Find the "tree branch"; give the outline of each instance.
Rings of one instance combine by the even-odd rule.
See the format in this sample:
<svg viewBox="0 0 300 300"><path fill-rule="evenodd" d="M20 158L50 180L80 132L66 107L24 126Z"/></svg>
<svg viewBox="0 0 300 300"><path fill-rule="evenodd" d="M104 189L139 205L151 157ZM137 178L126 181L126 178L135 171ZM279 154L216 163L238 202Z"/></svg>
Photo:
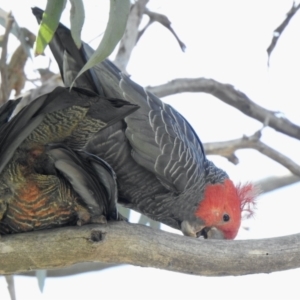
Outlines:
<svg viewBox="0 0 300 300"><path fill-rule="evenodd" d="M238 90L233 86L229 84L224 84L212 79L202 78L191 79L185 78L183 79L176 79L162 85L153 87L150 86L146 89L160 97L162 97L174 94L186 92L202 92L210 94L239 110L246 115L257 120L279 132L283 133L289 136L300 140L300 127L294 124L285 118L277 116L277 113L266 109L253 102L242 92Z"/></svg>
<svg viewBox="0 0 300 300"><path fill-rule="evenodd" d="M135 47L138 35L138 29L140 24L147 4L150 0L137 0L132 7L129 15L127 23L125 32L120 44L114 63L122 72L126 73L126 68L130 58L132 52L134 47Z"/></svg>
<svg viewBox="0 0 300 300"><path fill-rule="evenodd" d="M260 194L267 193L286 186L296 183L300 181L300 177L292 174L287 174L289 175L279 176L274 176L266 178L265 178L254 183L255 186L259 186L260 190Z"/></svg>
<svg viewBox="0 0 300 300"><path fill-rule="evenodd" d="M294 1L291 8L287 14L286 17L282 23L274 30L273 35L272 41L267 49L268 57L268 65L269 63L269 62L271 54L275 48L279 39L283 32L285 30L289 23L296 13L300 8L300 2L297 6Z"/></svg>
<svg viewBox="0 0 300 300"><path fill-rule="evenodd" d="M206 154L211 155L218 155L222 156L226 158L231 162L235 164L239 162L235 154L235 150L242 149L250 148L256 150L277 162L285 167L289 170L295 175L300 176L300 166L292 160L264 143L260 141L261 131L259 131L249 137L245 136L241 137L243 138L223 142L205 143L204 147Z"/></svg>
<svg viewBox="0 0 300 300"><path fill-rule="evenodd" d="M27 62L28 56L27 48L32 48L34 44L36 37L32 32L25 28L20 28L20 32L21 32L24 38L26 45L22 44L16 49L11 57L10 61L7 68L8 88L9 95L13 89L15 92L15 97L19 96L25 85L26 80L26 76L24 70L26 62Z"/></svg>
<svg viewBox="0 0 300 300"><path fill-rule="evenodd" d="M145 226L128 224L124 222L116 222L98 226L92 225L78 227L67 227L58 229L3 236L0 245L0 274L8 274L22 272L37 269L50 269L69 266L81 262L87 262L124 263L146 267L153 267L173 271L191 274L210 276L240 275L260 273L268 273L276 271L286 270L300 267L300 234L271 239L226 241L214 240L199 240L152 229Z"/></svg>
<svg viewBox="0 0 300 300"><path fill-rule="evenodd" d="M107 264L99 262L90 262L86 263L80 263L59 269L55 269L47 270L47 278L50 277L60 277L76 275L89 272L95 271L99 271L113 267L117 266L121 266L118 264ZM28 276L32 276L36 277L36 272L34 271L28 271L30 272L21 273L17 275Z"/></svg>
<svg viewBox="0 0 300 300"><path fill-rule="evenodd" d="M154 22L158 22L169 30L173 35L177 41L182 50L185 51L186 47L184 43L180 40L173 28L171 27L171 23L169 19L164 15L150 11L145 7L150 0L137 0L131 9L128 19L125 32L121 40L120 44L114 63L120 70L126 74L126 68L128 63L130 59L131 54L136 44L149 26ZM138 29L144 14L149 15L149 21L147 25L140 31Z"/></svg>
<svg viewBox="0 0 300 300"><path fill-rule="evenodd" d="M153 12L146 8L144 14L149 16L149 21L147 25L139 32L137 39L137 41L139 40L146 30L153 22L157 22L159 23L170 31L177 41L182 51L184 52L186 48L186 45L180 40L178 36L174 30L171 25L171 21L169 20L167 16L154 12Z"/></svg>

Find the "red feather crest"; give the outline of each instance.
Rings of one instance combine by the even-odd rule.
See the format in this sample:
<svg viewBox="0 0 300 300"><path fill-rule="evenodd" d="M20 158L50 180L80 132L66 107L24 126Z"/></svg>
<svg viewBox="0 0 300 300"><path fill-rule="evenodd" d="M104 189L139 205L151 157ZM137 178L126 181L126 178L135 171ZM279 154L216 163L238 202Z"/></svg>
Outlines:
<svg viewBox="0 0 300 300"><path fill-rule="evenodd" d="M259 188L251 183L247 183L243 185L237 184L236 188L238 196L241 202L241 209L242 213L245 212L244 216L245 218L249 218L253 216L254 215L254 211L256 208L256 201L259 194Z"/></svg>

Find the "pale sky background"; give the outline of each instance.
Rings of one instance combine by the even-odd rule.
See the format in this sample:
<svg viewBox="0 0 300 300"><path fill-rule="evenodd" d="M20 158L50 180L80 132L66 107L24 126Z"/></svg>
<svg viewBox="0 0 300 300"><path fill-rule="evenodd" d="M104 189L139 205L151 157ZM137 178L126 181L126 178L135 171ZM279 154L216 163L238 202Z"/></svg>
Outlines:
<svg viewBox="0 0 300 300"><path fill-rule="evenodd" d="M211 1L195 0L150 0L148 7L154 11L167 15L172 22L173 28L187 47L186 53L182 53L176 41L166 29L157 24L149 28L134 51L128 69L133 79L143 86L160 84L179 77L205 77L232 84L238 89L246 93L252 100L268 109L281 112L285 117L299 125L300 69L300 11L294 18L280 39L272 57L268 68L266 50L271 40L273 30L281 23L293 2L288 0L268 0L257 1L243 0ZM17 276L15 280L18 300L53 299L229 299L300 299L299 281L300 269L282 272L236 277L211 278L187 275L147 268L123 266L89 274L53 279L47 278L43 294L39 291L36 279ZM209 95L203 94L181 94L163 99L182 113L195 129L203 142L210 142L238 138L245 134L250 135L261 128L261 124ZM251 239L272 237L292 234L300 232L299 204L300 184L296 184L260 197L255 218L244 222L242 226L250 226L249 232L241 228L237 239ZM269 176L287 174L288 170L253 150L242 150L237 152L241 164L234 166L222 157L210 157L218 166L226 170L234 181L255 181ZM85 1L86 9L86 22L82 37L87 43L105 29L108 12L108 1L91 1ZM36 19L31 15L30 7L37 6L44 8L46 1L39 0L1 0L0 7L7 11L11 10L20 26L24 26L37 33ZM300 142L276 132L267 127L263 132L262 140L300 164ZM49 64L47 58L43 57L28 62L26 69L31 79L38 76L30 70ZM0 276L0 300L9 300L5 279ZM63 17L63 22L68 25L68 10ZM18 44L11 38L10 51ZM99 38L91 44L97 46ZM53 62L53 70L59 71ZM132 221L138 220L135 215Z"/></svg>

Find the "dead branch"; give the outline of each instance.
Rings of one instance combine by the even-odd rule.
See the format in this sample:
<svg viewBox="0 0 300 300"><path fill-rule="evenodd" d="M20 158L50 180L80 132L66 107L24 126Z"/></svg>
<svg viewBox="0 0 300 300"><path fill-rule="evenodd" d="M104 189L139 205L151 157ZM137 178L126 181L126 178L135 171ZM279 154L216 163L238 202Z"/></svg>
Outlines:
<svg viewBox="0 0 300 300"><path fill-rule="evenodd" d="M8 84L8 69L6 61L7 55L7 48L9 35L13 24L14 20L11 13L9 13L7 17L7 21L6 25L5 32L2 39L2 51L0 61L1 84L1 91L0 104L1 104L5 103L8 99L9 95Z"/></svg>
<svg viewBox="0 0 300 300"><path fill-rule="evenodd" d="M9 95L12 90L15 90L15 97L19 96L25 85L26 80L26 76L24 72L24 68L28 58L28 54L24 45L20 44L13 54L8 65L7 71L8 81ZM32 48L36 38L36 36L26 28L20 28L23 35L26 40L26 43L29 48Z"/></svg>
<svg viewBox="0 0 300 300"><path fill-rule="evenodd" d="M212 276L243 275L247 274L266 273L297 268L300 267L300 234L269 239L253 240L222 241L218 240L199 240L165 232L140 225L134 225L123 222L114 222L107 225L94 226L70 227L44 231L10 235L2 237L0 245L0 274L9 274L38 269L52 269L69 266L81 262L87 262L124 263L146 267L153 267L173 271L197 275Z"/></svg>
<svg viewBox="0 0 300 300"><path fill-rule="evenodd" d="M202 78L198 78L192 79L185 78L181 79L175 79L165 84L153 87L150 86L146 89L160 97L162 97L174 94L186 92L202 92L210 94L239 110L246 115L257 120L281 133L300 140L300 127L289 121L288 119L278 116L277 113L266 109L250 100L247 95L240 91L230 84L224 84L212 79Z"/></svg>
<svg viewBox="0 0 300 300"><path fill-rule="evenodd" d="M235 150L250 148L256 150L277 162L285 167L295 175L300 176L300 166L292 160L264 143L260 141L261 135L261 130L252 135L248 137L244 136L238 139L228 141L211 143L205 143L204 147L206 154L210 155L210 154L223 156L224 157L234 164L238 164L238 159L235 154Z"/></svg>
<svg viewBox="0 0 300 300"><path fill-rule="evenodd" d="M138 42L141 37L149 26L155 22L157 22L159 23L165 27L170 31L177 41L182 51L184 52L186 48L186 45L180 40L178 36L174 30L171 25L171 21L169 20L167 16L154 12L153 12L146 8L144 14L149 16L149 21L147 25L139 32L136 43L137 42Z"/></svg>
<svg viewBox="0 0 300 300"><path fill-rule="evenodd" d="M114 63L122 72L126 73L126 68L130 58L132 51L136 44L138 33L138 29L140 24L147 4L149 0L137 0L132 7L129 15L125 32L120 44Z"/></svg>
<svg viewBox="0 0 300 300"><path fill-rule="evenodd" d="M286 17L282 23L273 31L273 37L271 42L268 48L267 47L268 59L268 66L269 64L271 54L275 48L279 39L291 20L299 9L300 7L300 2L297 6L294 1L293 4L291 8L287 14L286 13Z"/></svg>
<svg viewBox="0 0 300 300"><path fill-rule="evenodd" d="M119 49L114 62L119 68L122 72L127 73L126 70L127 65L130 59L131 54L136 44L149 26L154 22L158 22L169 30L173 35L176 39L182 50L185 51L186 47L184 43L180 40L178 36L172 27L169 19L164 15L150 11L145 7L150 0L138 0L132 7L129 15L125 32L123 37L120 43ZM147 25L139 32L138 29L144 14L149 16L149 21Z"/></svg>
<svg viewBox="0 0 300 300"><path fill-rule="evenodd" d="M300 177L292 174L287 174L289 175L279 176L274 176L266 178L265 178L254 183L256 185L254 186L259 186L260 190L260 194L267 193L283 187L285 187L292 184L300 182Z"/></svg>

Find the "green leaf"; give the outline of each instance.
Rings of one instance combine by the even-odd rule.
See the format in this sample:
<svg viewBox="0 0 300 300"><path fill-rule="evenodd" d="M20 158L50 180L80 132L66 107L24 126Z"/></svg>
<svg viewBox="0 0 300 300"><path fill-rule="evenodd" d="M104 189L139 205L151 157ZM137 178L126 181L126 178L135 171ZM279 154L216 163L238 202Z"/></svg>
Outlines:
<svg viewBox="0 0 300 300"><path fill-rule="evenodd" d="M71 30L71 34L76 45L79 49L81 46L81 32L84 22L85 17L84 6L82 0L70 0L71 4L70 18Z"/></svg>
<svg viewBox="0 0 300 300"><path fill-rule="evenodd" d="M40 25L36 43L35 50L35 54L36 56L41 54L45 51L44 50L51 40L58 26L61 15L64 9L66 4L66 0L48 0L46 8L43 17L42 21Z"/></svg>
<svg viewBox="0 0 300 300"><path fill-rule="evenodd" d="M130 0L110 0L110 10L108 23L102 39L97 49L88 61L81 70L73 82L71 88L78 77L83 73L92 67L101 62L111 54L118 43L121 39L125 31L127 21L130 9Z"/></svg>

